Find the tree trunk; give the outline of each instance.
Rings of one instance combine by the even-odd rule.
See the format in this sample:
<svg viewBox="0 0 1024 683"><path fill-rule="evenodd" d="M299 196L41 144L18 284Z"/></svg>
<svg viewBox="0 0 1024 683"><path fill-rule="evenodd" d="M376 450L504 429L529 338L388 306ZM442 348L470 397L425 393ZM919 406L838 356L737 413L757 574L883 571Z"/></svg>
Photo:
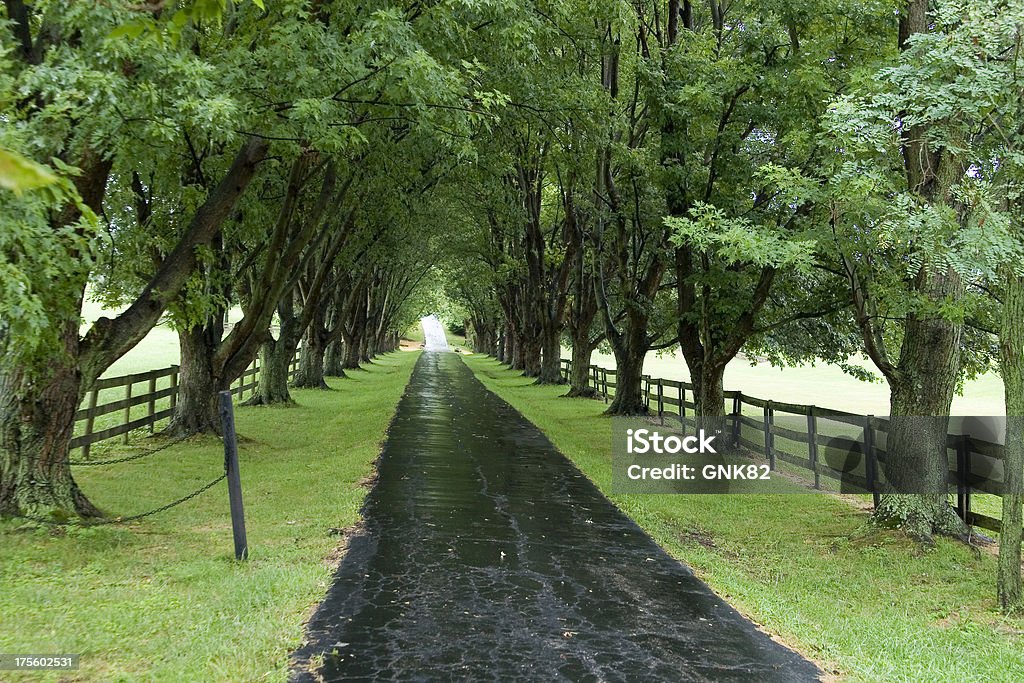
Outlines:
<svg viewBox="0 0 1024 683"><path fill-rule="evenodd" d="M343 342L340 340L332 340L327 346L325 351L324 366L324 372L325 376L334 377L345 377L343 366Z"/></svg>
<svg viewBox="0 0 1024 683"><path fill-rule="evenodd" d="M521 339L518 345L522 350L522 367L523 375L527 377L539 377L541 370L541 345L536 336L526 339Z"/></svg>
<svg viewBox="0 0 1024 683"><path fill-rule="evenodd" d="M504 330L499 330L497 339L495 356L500 362L505 362L506 346L506 336Z"/></svg>
<svg viewBox="0 0 1024 683"><path fill-rule="evenodd" d="M197 325L178 333L181 360L179 373L178 392L174 412L164 433L173 436L184 436L201 433L221 434L221 427L217 405L217 393L220 388L213 364L217 342L214 336L214 330L204 325Z"/></svg>
<svg viewBox="0 0 1024 683"><path fill-rule="evenodd" d="M1003 464L1004 472L1004 489L1002 501L1002 525L998 563L997 592L1000 605L1006 613L1024 608L1024 592L1022 588L1021 562L1022 510L1024 503L1024 278L1006 271L1004 278L1006 283L1003 305L1003 318L1000 333L1000 358L1004 387L1007 421Z"/></svg>
<svg viewBox="0 0 1024 683"><path fill-rule="evenodd" d="M946 443L949 412L959 372L962 326L940 316L922 317L912 314L907 317L897 374L890 379L890 424L887 442L888 457L883 469L890 487L875 513L876 519L886 525L901 527L911 536L927 542L934 533L958 536L966 533L966 526L954 513L947 500L948 462ZM923 268L915 288L936 302L963 290L958 277L950 272L932 273Z"/></svg>
<svg viewBox="0 0 1024 683"><path fill-rule="evenodd" d="M370 334L364 330L361 334L359 338L358 351L359 349L359 358L362 363L368 363L372 360L369 352L370 346L369 342Z"/></svg>
<svg viewBox="0 0 1024 683"><path fill-rule="evenodd" d="M556 330L546 330L543 336L541 364L536 384L564 384L565 380L561 377L561 346L560 331Z"/></svg>
<svg viewBox="0 0 1024 683"><path fill-rule="evenodd" d="M360 368L359 343L357 337L353 336L346 336L344 344L343 362L342 367L347 370Z"/></svg>
<svg viewBox="0 0 1024 683"><path fill-rule="evenodd" d="M514 337L514 342L512 345L512 356L510 365L513 370L525 371L526 366L525 353L525 348L522 337L517 334Z"/></svg>
<svg viewBox="0 0 1024 683"><path fill-rule="evenodd" d="M511 328L507 328L505 336L505 341L503 354L501 360L505 364L514 368L515 366L517 356L516 345L516 336Z"/></svg>
<svg viewBox="0 0 1024 683"><path fill-rule="evenodd" d="M709 434L727 434L725 417L727 413L725 406L724 391L724 377L725 365L703 362L696 368L691 368L691 375L693 387L695 410L697 418L697 429L702 429ZM721 438L719 442L725 441Z"/></svg>
<svg viewBox="0 0 1024 683"><path fill-rule="evenodd" d="M290 347L281 340L266 339L263 343L260 350L260 369L257 390L253 397L243 404L248 406L261 405L287 405L295 403L290 395L288 387L288 368L291 358Z"/></svg>
<svg viewBox="0 0 1024 683"><path fill-rule="evenodd" d="M45 366L31 367L16 361L8 354L0 356L0 514L16 514L61 519L73 516L93 517L101 515L80 490L73 478L69 464L69 442L72 436L75 415L82 396L81 375L77 367L78 319L67 323L63 334L64 348L70 359L62 363L52 362Z"/></svg>
<svg viewBox="0 0 1024 683"><path fill-rule="evenodd" d="M644 353L636 354L629 346L615 352L616 362L616 378L615 393L611 403L604 413L608 415L645 415L648 411L643 396L642 380Z"/></svg>
<svg viewBox="0 0 1024 683"><path fill-rule="evenodd" d="M590 386L590 373L591 358L594 347L590 342L589 335L573 338L572 352L569 376L570 391L565 396L574 397L592 398L597 394L596 389Z"/></svg>
<svg viewBox="0 0 1024 683"><path fill-rule="evenodd" d="M300 360L296 375L292 385L298 388L309 388L325 390L330 389L325 380L325 358L326 346L324 342L324 335L318 331L318 322L314 321L309 327L303 339L300 355Z"/></svg>

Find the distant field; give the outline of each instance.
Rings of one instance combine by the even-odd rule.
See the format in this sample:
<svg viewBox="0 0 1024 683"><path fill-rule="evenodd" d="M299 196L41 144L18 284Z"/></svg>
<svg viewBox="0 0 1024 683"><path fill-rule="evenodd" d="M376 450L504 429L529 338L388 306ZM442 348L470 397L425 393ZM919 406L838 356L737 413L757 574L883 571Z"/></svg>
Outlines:
<svg viewBox="0 0 1024 683"><path fill-rule="evenodd" d="M167 367L180 362L180 353L177 335L165 318L159 322L139 344L111 366L102 376L113 377ZM117 312L87 299L83 306L82 314L83 320L83 332L100 316L114 317ZM229 311L229 320L234 321L241 319L241 311L237 308Z"/></svg>
<svg viewBox="0 0 1024 683"><path fill-rule="evenodd" d="M753 396L795 403L807 403L859 413L881 415L888 414L888 387L883 383L865 383L847 375L836 366L823 363L813 366L803 366L780 369L763 362L754 367L744 360L736 360L726 369L725 389L736 389ZM167 323L161 323L135 348L118 361L104 375L113 376L165 367L180 361L177 336ZM964 395L954 398L953 413L960 415L1005 415L1002 381L997 375L991 374L966 384ZM659 354L651 352L645 360L645 372L656 377L688 381L690 376L682 357L674 354ZM89 324L101 315L113 315L97 304L87 301L83 315ZM609 368L615 368L614 358L611 354L595 353L591 362ZM418 324L405 335L422 343L422 332ZM464 344L462 337L447 333L451 347Z"/></svg>
<svg viewBox="0 0 1024 683"><path fill-rule="evenodd" d="M864 414L887 415L889 411L889 392L886 384L862 382L846 374L836 366L824 363L780 369L763 362L751 367L749 362L737 359L728 366L725 375L725 389L738 390L755 397L793 403L810 404ZM958 415L1005 415L1002 381L996 374L991 374L967 383L963 395L954 398L952 413ZM647 354L644 369L646 374L667 379L689 381L688 369L681 355L652 353ZM594 353L592 360L593 364L608 368L616 367L612 354Z"/></svg>
<svg viewBox="0 0 1024 683"><path fill-rule="evenodd" d="M177 335L167 322L162 321L134 348L116 362L103 374L106 378L168 367L179 362L180 358ZM83 306L83 332L100 316L113 317L116 313L96 303L87 300Z"/></svg>

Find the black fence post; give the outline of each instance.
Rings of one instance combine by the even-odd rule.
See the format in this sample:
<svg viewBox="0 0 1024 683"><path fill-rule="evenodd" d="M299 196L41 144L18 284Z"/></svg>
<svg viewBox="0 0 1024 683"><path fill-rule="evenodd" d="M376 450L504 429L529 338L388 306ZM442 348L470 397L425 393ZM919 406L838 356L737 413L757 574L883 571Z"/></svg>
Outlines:
<svg viewBox="0 0 1024 683"><path fill-rule="evenodd" d="M810 460L811 468L814 472L814 488L821 489L821 473L818 467L818 419L814 415L814 406L810 406L807 410L807 458Z"/></svg>
<svg viewBox="0 0 1024 683"><path fill-rule="evenodd" d="M233 414L232 391L220 391L219 396L219 411L222 422L225 454L225 469L227 477L235 556L237 560L243 560L247 558L248 554L242 495L238 462L237 440Z"/></svg>
<svg viewBox="0 0 1024 683"><path fill-rule="evenodd" d="M873 495L873 506L877 509L880 502L880 498L877 469L877 451L875 447L874 430L872 425L873 415L866 415L864 423L864 443L865 471L868 487Z"/></svg>
<svg viewBox="0 0 1024 683"><path fill-rule="evenodd" d="M767 401L763 408L764 422L764 439L766 455L769 461L770 470L774 471L776 469L774 448L773 447L773 436L772 431L774 412L771 401Z"/></svg>
<svg viewBox="0 0 1024 683"><path fill-rule="evenodd" d="M969 518L971 514L970 505L971 492L970 487L970 437L962 434L957 440L956 452L957 456L957 513L966 524L971 524Z"/></svg>
<svg viewBox="0 0 1024 683"><path fill-rule="evenodd" d="M664 399L662 379L658 377L657 382L657 411L661 425L664 425L664 418L663 414L664 406Z"/></svg>
<svg viewBox="0 0 1024 683"><path fill-rule="evenodd" d="M737 392L733 399L733 409L732 414L733 418L732 427L732 440L733 446L738 448L740 444L741 430L742 400L742 394ZM696 402L696 396L694 396Z"/></svg>
<svg viewBox="0 0 1024 683"><path fill-rule="evenodd" d="M680 383L678 392L679 406L679 415L682 432L685 434L686 430L685 391L683 383Z"/></svg>

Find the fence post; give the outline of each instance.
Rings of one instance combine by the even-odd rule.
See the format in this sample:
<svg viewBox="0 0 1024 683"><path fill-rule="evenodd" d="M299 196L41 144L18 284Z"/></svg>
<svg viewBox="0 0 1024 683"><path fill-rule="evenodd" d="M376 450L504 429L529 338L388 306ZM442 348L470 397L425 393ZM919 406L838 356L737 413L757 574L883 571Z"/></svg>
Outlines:
<svg viewBox="0 0 1024 683"><path fill-rule="evenodd" d="M732 441L734 447L738 448L740 444L741 428L741 421L740 417L742 413L742 396L741 392L737 392L733 398L733 404ZM695 415L695 425L697 424Z"/></svg>
<svg viewBox="0 0 1024 683"><path fill-rule="evenodd" d="M770 470L774 471L776 469L775 462L775 458L773 446L773 436L771 430L773 423L773 412L772 403L770 400L765 403L763 410L764 417L765 445L765 451L769 461Z"/></svg>
<svg viewBox="0 0 1024 683"><path fill-rule="evenodd" d="M227 477L231 518L236 561L247 559L248 553L242 495L238 463L237 440L233 414L232 391L220 391L219 396L219 410L223 428L223 432L225 456L225 469Z"/></svg>
<svg viewBox="0 0 1024 683"><path fill-rule="evenodd" d="M679 400L679 413L681 428L685 435L686 429L685 394L684 384L680 382L678 394Z"/></svg>
<svg viewBox="0 0 1024 683"><path fill-rule="evenodd" d="M178 366L172 366L174 369L171 375L171 387L173 390L170 396L170 406L172 410L176 407L178 390Z"/></svg>
<svg viewBox="0 0 1024 683"><path fill-rule="evenodd" d="M150 420L149 429L151 434L155 432L155 419L154 421L156 401L154 395L156 392L157 381L155 377L150 377L148 385L148 392L150 396L148 404L148 416Z"/></svg>
<svg viewBox="0 0 1024 683"><path fill-rule="evenodd" d="M605 368L601 368L603 393L606 405L608 402L608 398L607 371Z"/></svg>
<svg viewBox="0 0 1024 683"><path fill-rule="evenodd" d="M965 523L970 524L968 519L971 513L970 506L971 493L969 480L970 474L970 437L962 434L957 441L956 453L957 457L957 513Z"/></svg>
<svg viewBox="0 0 1024 683"><path fill-rule="evenodd" d="M662 378L658 378L657 383L657 412L660 419L661 425L664 425L663 408L663 389Z"/></svg>
<svg viewBox="0 0 1024 683"><path fill-rule="evenodd" d="M877 452L875 447L874 430L872 426L873 415L865 415L864 436L864 445L866 476L868 487L872 493L874 508L878 507L880 500L879 488L877 480Z"/></svg>
<svg viewBox="0 0 1024 683"><path fill-rule="evenodd" d="M818 451L816 421L816 417L814 414L814 405L808 407L807 417L808 447L809 462L814 475L814 485L816 489L820 489L820 474L818 464Z"/></svg>
<svg viewBox="0 0 1024 683"><path fill-rule="evenodd" d="M131 410L132 386L130 378L125 386L125 398L126 404L124 409L123 418L126 425L131 421L130 414ZM126 431L123 435L123 444L129 444L129 433Z"/></svg>
<svg viewBox="0 0 1024 683"><path fill-rule="evenodd" d="M90 436L93 431L95 419L95 410L97 405L99 389L94 388L90 391L85 430L85 436ZM85 443L82 448L82 455L83 459L89 459L90 455L91 443Z"/></svg>

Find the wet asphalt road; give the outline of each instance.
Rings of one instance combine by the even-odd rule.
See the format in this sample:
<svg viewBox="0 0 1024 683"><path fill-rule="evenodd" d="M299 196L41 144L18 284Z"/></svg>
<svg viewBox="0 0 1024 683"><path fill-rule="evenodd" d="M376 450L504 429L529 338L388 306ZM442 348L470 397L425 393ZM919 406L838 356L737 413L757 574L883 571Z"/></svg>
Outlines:
<svg viewBox="0 0 1024 683"><path fill-rule="evenodd" d="M380 461L378 481L364 504L365 528L353 537L329 593L308 624L307 644L295 654L294 681L317 681L301 663L323 653L322 680L625 681L788 681L815 680L820 673L812 664L763 635L666 553L609 502L556 450L538 429L480 383L456 353L425 353L419 360L394 421Z"/></svg>

